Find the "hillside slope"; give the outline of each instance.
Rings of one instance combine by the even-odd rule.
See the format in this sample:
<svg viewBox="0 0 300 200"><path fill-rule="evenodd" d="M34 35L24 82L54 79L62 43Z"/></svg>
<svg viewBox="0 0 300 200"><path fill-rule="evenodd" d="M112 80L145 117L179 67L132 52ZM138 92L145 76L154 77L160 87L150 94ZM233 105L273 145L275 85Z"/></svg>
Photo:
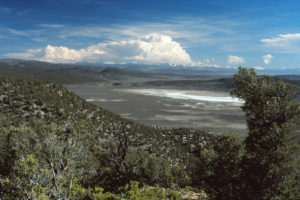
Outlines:
<svg viewBox="0 0 300 200"><path fill-rule="evenodd" d="M95 126L100 136L107 136L107 134L112 134L117 130L121 131L124 126L130 125L133 136L131 141L137 146L142 143L146 147L148 143L162 147L162 144L154 144L157 142L164 142L166 146L170 141L164 140L162 135L166 134L170 137L175 137L171 130L165 130L148 127L120 117L120 116L88 102L69 91L63 87L53 83L47 82L43 82L32 80L26 80L6 78L0 78L0 99L1 113L10 114L13 119L14 123L26 121L29 122L38 119L42 119L49 123L54 122L66 126L72 126L76 121L87 120ZM185 129L191 132L196 132L193 130ZM152 148L159 150L160 148ZM185 137L181 135L180 137Z"/></svg>
<svg viewBox="0 0 300 200"><path fill-rule="evenodd" d="M43 126L54 123L61 127L65 134L73 134L75 128L79 134L78 138L88 148L91 155L90 160L94 160L100 152L107 152L101 159L110 155L114 155L112 159L120 160L116 163L123 163L122 158L125 161L131 148L146 152L150 156L165 159L169 164L166 166L181 166L182 169L190 169L194 155L202 149L209 148L215 136L203 132L190 129L176 129L170 130L148 127L123 118L102 108L87 102L61 86L48 82L44 82L33 80L28 80L5 78L0 78L0 116L2 120L1 127L29 127L35 132L39 132L42 126L36 123L41 122ZM107 165L108 160L97 163L105 162L101 165ZM93 180L99 180L94 177ZM95 161L91 161L95 165ZM111 185L118 185L114 183Z"/></svg>

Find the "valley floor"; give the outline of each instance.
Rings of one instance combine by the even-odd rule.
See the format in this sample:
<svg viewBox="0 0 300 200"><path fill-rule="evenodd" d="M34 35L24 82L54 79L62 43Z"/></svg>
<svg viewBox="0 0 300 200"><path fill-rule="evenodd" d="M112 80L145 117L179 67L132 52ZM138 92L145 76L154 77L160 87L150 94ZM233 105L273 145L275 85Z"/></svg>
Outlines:
<svg viewBox="0 0 300 200"><path fill-rule="evenodd" d="M134 120L147 125L171 128L185 127L199 129L217 133L224 132L236 133L243 136L247 133L244 115L240 107L244 103L241 99L231 98L228 91L200 90L182 88L151 86L141 87L136 87L129 84L124 84L102 83L88 83L76 85L65 85L65 87L87 100L113 112L120 114L123 117Z"/></svg>

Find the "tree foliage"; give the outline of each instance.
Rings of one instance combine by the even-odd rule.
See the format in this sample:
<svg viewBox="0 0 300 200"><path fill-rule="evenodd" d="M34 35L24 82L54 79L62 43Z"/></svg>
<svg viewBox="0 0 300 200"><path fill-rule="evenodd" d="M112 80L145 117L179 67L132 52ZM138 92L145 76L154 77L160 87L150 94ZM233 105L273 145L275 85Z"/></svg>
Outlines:
<svg viewBox="0 0 300 200"><path fill-rule="evenodd" d="M234 76L234 80L237 86L236 90L232 91L232 94L240 98L244 99L245 102L241 109L245 112L249 132L245 142L245 154L242 159L241 165L242 175L242 180L244 181L243 199L255 200L266 199L291 199L296 198L295 189L297 180L295 180L296 160L299 159L297 152L297 146L293 137L292 131L299 120L299 115L300 111L298 102L295 99L295 87L280 80L274 80L270 77L265 75L261 77L257 75L253 69L240 68L238 73Z"/></svg>
<svg viewBox="0 0 300 200"><path fill-rule="evenodd" d="M299 121L299 117L300 111L298 102L295 99L295 87L280 80L275 80L268 76L258 76L253 69L240 68L237 74L234 75L234 81L237 87L231 94L246 101L241 109L245 112L249 133L243 142L232 136L228 137L220 136L216 136L210 143L210 148L204 149L197 152L198 162L194 171L193 178L193 183L202 187L211 199L269 200L300 199L299 193L300 183L299 174L299 146L296 142L293 131Z"/></svg>
<svg viewBox="0 0 300 200"><path fill-rule="evenodd" d="M240 167L240 163L242 156L242 142L237 136L233 135L218 135L212 144L212 148L201 151L198 157L199 159L195 168L193 172L193 184L198 185L205 190L211 199L223 200L230 199L235 199L239 196L239 192L241 188L241 182L240 178L241 172Z"/></svg>

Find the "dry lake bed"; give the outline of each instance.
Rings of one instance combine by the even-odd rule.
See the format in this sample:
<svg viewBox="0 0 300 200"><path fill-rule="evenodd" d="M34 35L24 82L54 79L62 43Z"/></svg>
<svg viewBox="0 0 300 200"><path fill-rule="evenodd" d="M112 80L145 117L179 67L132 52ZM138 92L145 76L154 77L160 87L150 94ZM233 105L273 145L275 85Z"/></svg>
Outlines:
<svg viewBox="0 0 300 200"><path fill-rule="evenodd" d="M88 83L76 85L64 85L67 88L88 101L98 105L106 109L119 114L123 117L148 125L169 128L188 127L207 131L217 133L225 132L236 133L243 136L247 133L245 119L244 115L240 107L244 104L241 99L233 98L230 96L228 91L204 90L196 90L192 88L161 87L155 86L140 87L135 87L130 84L122 84L95 82L97 83ZM201 88L205 88L204 84Z"/></svg>

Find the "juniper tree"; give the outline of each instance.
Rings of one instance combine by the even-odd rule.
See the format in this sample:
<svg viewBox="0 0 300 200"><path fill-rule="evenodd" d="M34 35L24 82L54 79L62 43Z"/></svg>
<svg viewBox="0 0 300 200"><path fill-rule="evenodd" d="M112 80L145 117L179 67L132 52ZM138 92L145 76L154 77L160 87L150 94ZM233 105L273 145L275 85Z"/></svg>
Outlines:
<svg viewBox="0 0 300 200"><path fill-rule="evenodd" d="M297 182L295 172L297 167L295 161L297 157L295 140L292 136L293 130L298 122L300 113L299 106L295 99L295 87L280 80L275 80L266 75L260 77L255 73L254 69L239 68L238 73L234 75L234 80L238 88L232 91L232 95L242 98L245 102L241 109L245 112L249 132L245 142L245 154L242 159L241 168L243 174L241 178L244 183L244 189L241 193L241 199L257 200L270 199L299 199L297 192Z"/></svg>

